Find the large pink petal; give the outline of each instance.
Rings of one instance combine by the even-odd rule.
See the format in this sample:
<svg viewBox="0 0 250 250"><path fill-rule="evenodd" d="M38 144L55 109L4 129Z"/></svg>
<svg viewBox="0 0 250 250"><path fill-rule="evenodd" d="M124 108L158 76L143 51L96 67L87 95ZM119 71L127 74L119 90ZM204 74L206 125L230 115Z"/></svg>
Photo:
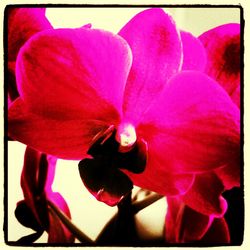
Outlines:
<svg viewBox="0 0 250 250"><path fill-rule="evenodd" d="M166 238L167 242L176 243L185 243L197 241L201 239L205 234L209 228L214 218L202 214L197 212L184 204L178 197L167 198L168 204L168 209L166 218L165 231Z"/></svg>
<svg viewBox="0 0 250 250"><path fill-rule="evenodd" d="M50 24L45 15L45 8L28 8L8 7L7 11L8 25L8 61L15 61L19 50L28 39L33 35L43 30L52 28L51 24Z"/></svg>
<svg viewBox="0 0 250 250"><path fill-rule="evenodd" d="M138 137L141 137L148 142L149 157L154 158L165 171L174 173L183 172L201 172L213 169L240 158L240 126L239 122L240 116L239 110L228 95L223 88L210 78L200 72L188 71L179 74L172 78L167 85L158 101L144 116L141 124L137 129ZM158 172L157 165L154 170Z"/></svg>
<svg viewBox="0 0 250 250"><path fill-rule="evenodd" d="M189 32L181 31L181 33L180 31L183 48L183 59L182 70L197 70L202 71L205 69L206 61L206 52L202 44L199 40L199 39L194 36L190 33Z"/></svg>
<svg viewBox="0 0 250 250"><path fill-rule="evenodd" d="M199 38L203 44L206 49L208 58L206 68L206 72L212 77L218 81L226 90L229 93L230 97L238 87L240 83L240 70L241 66L240 59L240 24L232 23L219 26L206 32L202 34Z"/></svg>
<svg viewBox="0 0 250 250"><path fill-rule="evenodd" d="M110 121L110 116L117 116L117 110L121 111L123 92L130 66L131 56L130 50L125 40L118 36L104 31L85 28L67 29L50 30L42 32L31 38L23 47L18 55L16 73L18 88L20 95L25 101L29 109L33 112L43 116L59 120L72 119L96 119Z"/></svg>
<svg viewBox="0 0 250 250"><path fill-rule="evenodd" d="M94 136L103 129L108 127L108 125L102 121L87 119L73 119L63 120L43 117L32 113L28 112L22 100L19 97L11 106L8 113L8 132L10 137L43 152L53 155L59 158L72 159L77 159L79 160L84 158Z"/></svg>
<svg viewBox="0 0 250 250"><path fill-rule="evenodd" d="M227 203L221 195L224 190L224 186L218 177L213 173L208 173L204 174L196 175L194 183L187 193L180 198L184 201L183 202L193 209L200 213L210 216L211 215L217 217L223 216L227 209Z"/></svg>
<svg viewBox="0 0 250 250"><path fill-rule="evenodd" d="M137 174L132 173L128 171L125 171L128 176L130 177L134 184L143 188L165 195L169 196L183 194L189 189L192 184L194 180L194 175L190 174L175 174L167 170L165 165L160 164L154 156L154 153L150 150L148 162L146 168L143 173Z"/></svg>
<svg viewBox="0 0 250 250"><path fill-rule="evenodd" d="M202 239L200 242L207 244L221 244L230 243L230 235L229 231L228 226L225 219L223 218L215 218L210 228L206 234Z"/></svg>
<svg viewBox="0 0 250 250"><path fill-rule="evenodd" d="M141 116L149 106L158 96L161 92L168 79L180 69L181 63L182 51L180 37L172 18L161 9L154 8L141 12L133 18L123 27L119 33L122 37L126 39L132 50L133 56L133 63L125 89L124 100L125 119L132 119L136 124Z"/></svg>

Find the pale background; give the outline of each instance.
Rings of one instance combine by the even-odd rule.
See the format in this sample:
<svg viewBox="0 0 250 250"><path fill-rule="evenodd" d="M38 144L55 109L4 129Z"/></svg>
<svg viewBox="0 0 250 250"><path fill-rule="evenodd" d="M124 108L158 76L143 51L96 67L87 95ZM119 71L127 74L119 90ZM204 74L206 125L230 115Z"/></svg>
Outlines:
<svg viewBox="0 0 250 250"><path fill-rule="evenodd" d="M57 171L53 187L54 191L58 191L63 195L70 207L72 215L73 222L87 234L90 238L95 239L103 226L116 210L96 201L85 189L79 177L78 171L77 162L59 160L57 166ZM117 33L124 24L133 16L142 10L138 8L124 8L120 9L114 8L88 8L83 8L79 9L73 8L68 9L56 8L49 8L47 11L47 17L55 28L60 27L79 27L90 22L93 28L99 28L108 30ZM178 27L184 30L189 31L198 36L198 35L207 30L218 25L231 22L239 22L239 9L234 9L226 8L220 9L208 8L200 8L196 9L190 8L180 8L176 9L168 8L164 10L171 14L176 22ZM25 235L31 233L32 231L21 226L16 220L14 216L14 210L16 206L16 202L22 199L22 192L20 186L20 174L22 169L23 157L25 146L16 142L9 142L8 170L9 182L8 191L8 216L9 230L8 239L14 241ZM159 234L162 229L167 205L164 198L149 209L141 214L139 219L145 223L146 227L153 229L152 236ZM41 240L46 240L46 233Z"/></svg>

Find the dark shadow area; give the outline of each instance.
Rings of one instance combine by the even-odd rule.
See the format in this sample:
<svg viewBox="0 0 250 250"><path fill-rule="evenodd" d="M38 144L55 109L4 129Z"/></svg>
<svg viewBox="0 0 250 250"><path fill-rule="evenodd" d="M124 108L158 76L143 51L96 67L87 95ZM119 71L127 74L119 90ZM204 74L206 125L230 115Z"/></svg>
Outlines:
<svg viewBox="0 0 250 250"><path fill-rule="evenodd" d="M233 188L232 190L226 191L223 195L226 200L227 200L228 204L228 209L225 215L225 218L228 224L229 230L230 231L231 243L233 245L241 245L243 241L244 229L244 195L243 188Z"/></svg>

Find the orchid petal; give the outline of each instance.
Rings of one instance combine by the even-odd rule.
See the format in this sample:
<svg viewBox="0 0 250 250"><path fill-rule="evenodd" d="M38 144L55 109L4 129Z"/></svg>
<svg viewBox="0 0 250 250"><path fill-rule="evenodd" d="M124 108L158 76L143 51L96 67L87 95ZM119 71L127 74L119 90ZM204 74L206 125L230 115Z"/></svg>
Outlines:
<svg viewBox="0 0 250 250"><path fill-rule="evenodd" d="M13 8L11 7L7 9L8 25L8 61L15 61L19 50L28 39L33 35L43 30L48 29L52 29L52 27L45 15L45 8Z"/></svg>
<svg viewBox="0 0 250 250"><path fill-rule="evenodd" d="M74 119L61 121L52 118L50 119L28 112L21 98L18 98L10 107L8 114L8 130L10 137L23 143L29 145L33 148L54 156L59 158L80 160L84 158L91 143L92 139L96 134L107 126L103 121Z"/></svg>
<svg viewBox="0 0 250 250"><path fill-rule="evenodd" d="M49 221L48 238L48 242L51 243L73 243L74 241L74 237L72 234L60 220L56 214L50 210L49 215ZM51 192L48 196L49 199L55 204L56 204L59 209L66 215L70 218L71 218L70 211L67 204L64 199L59 193Z"/></svg>
<svg viewBox="0 0 250 250"><path fill-rule="evenodd" d="M215 218L210 228L206 234L202 239L200 242L202 243L211 244L217 244L230 243L230 235L229 231L228 226L224 218Z"/></svg>
<svg viewBox="0 0 250 250"><path fill-rule="evenodd" d="M128 43L131 48L133 55L133 62L126 86L124 96L124 106L125 118L137 123L141 116L155 99L157 99L168 79L180 69L182 50L180 37L173 20L169 15L165 13L160 9L155 8L153 9L145 10L134 17L123 27L119 33Z"/></svg>
<svg viewBox="0 0 250 250"><path fill-rule="evenodd" d="M149 157L153 157L166 172L183 173L193 173L207 171L216 168L239 158L240 153L239 146L240 141L239 110L221 86L202 73L193 71L184 71L171 79L162 94L158 101L144 116L142 122L137 129L138 136L141 136L148 143ZM156 173L159 170L155 168Z"/></svg>
<svg viewBox="0 0 250 250"><path fill-rule="evenodd" d="M176 174L166 171L165 166L160 164L154 157L150 150L149 152L149 157L148 162L146 168L143 172L139 174L135 174L129 171L123 170L130 178L136 186L156 192L163 195L168 195L170 196L175 195L179 195L185 193L191 186L194 180L194 175L190 174Z"/></svg>
<svg viewBox="0 0 250 250"><path fill-rule="evenodd" d="M181 31L181 33L180 31L183 48L183 59L182 70L195 70L202 71L205 69L206 61L206 52L201 42L189 32Z"/></svg>
<svg viewBox="0 0 250 250"><path fill-rule="evenodd" d="M20 95L25 101L29 109L33 112L40 115L58 120L73 119L79 118L83 121L87 119L105 120L112 123L112 118L117 119L118 113L121 109L123 92L130 66L131 55L130 50L126 42L120 37L104 31L85 28L69 29L48 30L40 33L30 39L21 49L17 59L16 73L18 88Z"/></svg>
<svg viewBox="0 0 250 250"><path fill-rule="evenodd" d="M238 87L240 83L240 33L240 24L231 23L229 24L221 25L202 34L199 38L203 44L207 52L208 59L205 71L210 76L218 81L226 90L229 93L230 97Z"/></svg>
<svg viewBox="0 0 250 250"><path fill-rule="evenodd" d="M225 199L221 195L224 190L224 186L218 177L213 173L207 173L205 174L200 174L196 176L194 183L190 189L181 197L184 203L190 207L198 212L208 216L212 215L215 217L222 217L227 209L227 203Z"/></svg>
<svg viewBox="0 0 250 250"><path fill-rule="evenodd" d="M8 91L11 102L15 100L19 95L17 88L16 81L15 69L16 59L18 53L20 49L27 40L33 35L43 30L48 29L52 29L52 27L48 21L45 16L45 8L15 8L11 7L7 9L8 29L8 54L7 52L8 60L8 76L7 74Z"/></svg>
<svg viewBox="0 0 250 250"><path fill-rule="evenodd" d="M176 243L184 243L196 241L200 240L205 234L209 228L213 220L212 216L207 216L197 212L184 204L178 198L175 197L167 199L168 205L168 209L166 219L166 238L167 242Z"/></svg>
<svg viewBox="0 0 250 250"><path fill-rule="evenodd" d="M114 206L118 204L124 196L131 192L132 188L133 188L133 184L129 178L124 173L117 169L109 165L110 163L101 158L95 159L85 159L79 162L79 172L82 180L87 189L96 197L96 199L109 205L110 206Z"/></svg>
<svg viewBox="0 0 250 250"><path fill-rule="evenodd" d="M240 187L241 173L240 162L232 162L225 166L223 166L214 170L215 173L220 179L224 186L225 190L229 190L234 187Z"/></svg>

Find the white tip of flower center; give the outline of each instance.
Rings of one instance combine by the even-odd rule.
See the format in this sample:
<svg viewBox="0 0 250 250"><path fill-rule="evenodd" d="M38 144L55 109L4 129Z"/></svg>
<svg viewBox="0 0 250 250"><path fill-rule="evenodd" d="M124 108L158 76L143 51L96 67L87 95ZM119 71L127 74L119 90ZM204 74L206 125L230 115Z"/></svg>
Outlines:
<svg viewBox="0 0 250 250"><path fill-rule="evenodd" d="M128 123L123 123L125 124L120 124L117 130L117 133L116 138L118 142L119 142L121 147L129 148L133 146L137 139L136 133L135 129L133 125Z"/></svg>

